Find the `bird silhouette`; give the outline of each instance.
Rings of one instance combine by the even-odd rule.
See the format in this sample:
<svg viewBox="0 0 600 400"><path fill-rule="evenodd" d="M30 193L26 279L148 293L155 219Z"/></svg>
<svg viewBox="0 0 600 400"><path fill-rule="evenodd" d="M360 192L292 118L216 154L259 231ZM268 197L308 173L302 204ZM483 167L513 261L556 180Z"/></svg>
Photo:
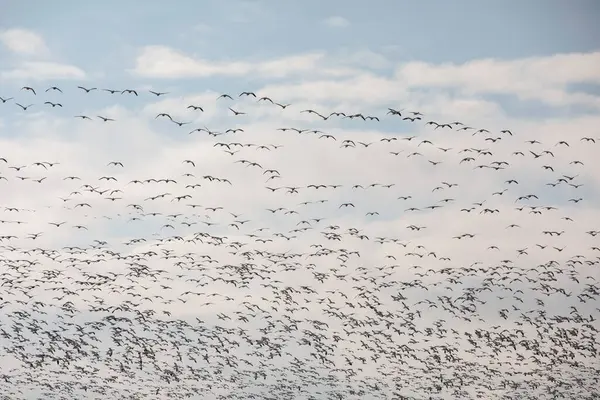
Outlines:
<svg viewBox="0 0 600 400"><path fill-rule="evenodd" d="M374 94L349 86L340 93L324 87L230 89L242 80L233 79L223 88L238 96L208 94L194 97L184 83L167 87L171 91L98 89L60 83L40 93L44 107L25 114L9 104L2 108L0 163L0 383L1 394L7 398L142 398L461 399L591 399L599 397L600 264L595 127L579 124L568 134L511 122L514 118L475 116L470 103L434 110L443 101L417 101L406 93ZM17 99L37 94L31 86L2 87ZM180 122L198 110L203 121ZM340 101L356 90L364 100ZM325 68L319 75L349 74ZM408 101L428 105L418 112ZM389 91L373 79L375 90ZM15 102L24 112L32 107Z"/></svg>

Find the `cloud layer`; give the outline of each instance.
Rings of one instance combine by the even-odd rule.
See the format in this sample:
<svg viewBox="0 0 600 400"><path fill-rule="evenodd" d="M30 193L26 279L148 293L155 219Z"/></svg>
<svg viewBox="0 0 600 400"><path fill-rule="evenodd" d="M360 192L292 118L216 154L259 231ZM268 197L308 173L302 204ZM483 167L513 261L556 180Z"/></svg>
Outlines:
<svg viewBox="0 0 600 400"><path fill-rule="evenodd" d="M93 395L102 398L126 395L165 398L180 395L201 398L299 395L303 398L426 398L502 398L515 393L543 398L552 390L571 398L597 390L598 330L600 185L598 96L575 89L576 84L598 84L598 53L570 54L514 60L479 60L453 65L418 62L397 63L371 51L294 54L266 61L246 60L213 61L164 46L146 46L139 50L129 73L139 79L139 87L112 87L104 82L58 84L47 79L84 78L90 74L76 68L19 59L20 69L2 72L2 78L20 78L37 93L15 84L0 96L0 235L3 297L1 344L6 348L4 389L17 396L39 396L58 388L70 396ZM188 89L189 78L225 76L241 86L230 93ZM497 95L509 95L511 104L530 103L556 111L541 117L517 115ZM44 377L34 383L27 368ZM565 112L563 107L581 107L580 112Z"/></svg>
<svg viewBox="0 0 600 400"><path fill-rule="evenodd" d="M48 52L48 49L44 40L41 36L34 32L22 29L11 29L0 32L0 42L11 51L18 54L30 56L31 55L39 55Z"/></svg>
<svg viewBox="0 0 600 400"><path fill-rule="evenodd" d="M43 38L37 33L33 31L22 29L10 29L0 32L0 42L13 54L13 62L9 58L5 61L10 67L0 69L0 81L5 83L14 82L25 84L32 81L61 80L80 80L85 79L86 75L84 71L79 67L63 63L54 56ZM5 66L0 63L0 67Z"/></svg>

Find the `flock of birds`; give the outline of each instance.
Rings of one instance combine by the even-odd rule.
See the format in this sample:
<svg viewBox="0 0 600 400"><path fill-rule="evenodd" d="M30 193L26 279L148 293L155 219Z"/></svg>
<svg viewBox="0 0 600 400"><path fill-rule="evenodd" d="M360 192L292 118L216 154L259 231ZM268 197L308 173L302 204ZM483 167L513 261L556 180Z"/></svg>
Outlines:
<svg viewBox="0 0 600 400"><path fill-rule="evenodd" d="M105 159L102 176L86 176L84 166L70 167L68 159L25 160L12 158L10 149L0 148L0 387L0 399L214 398L292 399L600 399L600 241L600 221L577 220L590 184L584 169L597 160L580 158L582 146L595 146L598 139L572 133L570 138L546 145L515 130L478 128L459 121L435 121L420 111L389 108L379 115L301 109L246 90L238 95L221 94L213 104L188 104L184 110L197 116L210 107L224 107L236 123L214 130L165 111L154 116L154 122L193 126L184 133L206 133L201 142L239 168L239 174L206 173L199 159L182 159L161 177L133 175L127 159ZM450 174L420 194L401 182L351 182L353 171L341 170L342 183L292 181L288 176L301 177L307 165L292 164L300 151L308 162L316 142L330 146L328 162L334 170L336 150L360 149L378 154L367 161L359 154L352 164L357 170L386 168L386 157L431 170L430 177L443 176L445 164L457 164L472 179L504 183L479 199L467 199L465 186ZM233 101L239 99L277 108L282 113L303 113L302 126L276 128L278 136L313 139L289 144L263 142L242 125L249 111ZM355 138L326 128L334 119L365 123L409 124L454 137L465 135L482 145L464 148L441 147L428 134L360 134L361 125ZM66 108L61 87L38 88L27 86L11 97L0 97L0 115ZM440 238L438 249L430 239L437 228L426 223L439 217L445 233L462 220L475 221L478 231L459 231ZM520 166L525 159L550 176L542 191L534 191ZM144 91L77 87L82 95L144 96ZM9 196L30 193L43 206L33 209L5 202ZM117 116L73 113L73 118L107 123L106 129L116 129ZM511 248L510 237L528 229L518 247ZM502 221L503 230L487 234L491 220ZM286 165L270 163L278 152L286 152ZM232 206L213 204L219 190ZM552 161L563 153L574 156L566 164ZM494 146L509 142L510 152L501 155ZM272 200L266 205L252 200L255 193ZM149 96L168 98L168 92L149 91ZM517 210L518 220L504 217Z"/></svg>

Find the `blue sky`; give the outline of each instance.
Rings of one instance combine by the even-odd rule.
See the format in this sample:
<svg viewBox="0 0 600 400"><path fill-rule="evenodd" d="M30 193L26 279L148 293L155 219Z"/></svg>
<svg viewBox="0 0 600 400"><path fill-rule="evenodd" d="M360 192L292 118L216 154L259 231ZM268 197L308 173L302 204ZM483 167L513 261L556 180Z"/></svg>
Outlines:
<svg viewBox="0 0 600 400"><path fill-rule="evenodd" d="M9 45L0 46L0 73L19 72L26 63L49 62L77 69L84 79L65 80L57 79L37 80L32 76L3 79L1 97L15 96L23 104L34 100L19 88L30 83L40 91L53 84L68 87L60 101L77 103L83 107L75 112L69 107L52 109L53 115L65 117L115 106L115 96L87 95L73 86L79 85L118 89L148 87L177 94L181 98L208 90L219 93L266 89L291 96L288 103L319 87L331 82L332 101L318 94L329 106L371 107L353 94L348 99L337 93L372 84L386 91L375 109L365 111L379 114L388 107L403 108L401 92L407 88L417 94L411 101L424 106L466 96L455 107L472 107L487 114L472 123L508 116L523 124L534 125L543 120L576 118L587 127L598 112L597 96L600 82L593 69L598 56L598 45L594 38L600 36L600 29L594 20L600 9L594 1L581 1L573 8L560 1L505 2L493 4L474 1L448 2L424 1L416 3L385 1L374 3L335 1L322 3L239 1L178 2L176 6L166 7L160 1L134 2L35 2L36 8L17 1L4 1L0 28L28 30L42 38L41 50L29 54L12 51ZM18 134L25 112L0 114L5 124L15 124L0 131L0 136L11 137ZM385 119L376 127L380 133L410 135L412 126ZM148 97L118 96L121 106L137 111L156 108L147 105ZM293 70L295 62L290 57L305 58L317 54L311 78ZM156 69L163 56L172 60L170 66L187 61L196 64L182 72L178 69L158 74ZM260 63L287 58L284 74L276 78ZM219 73L237 63L245 63L248 71L240 73ZM328 68L341 74L330 79L319 75L318 71ZM213 72L197 73L193 70L212 64ZM355 125L344 119L338 126L345 129ZM44 94L44 100L58 101L56 94ZM355 68L360 74L342 72L345 67ZM216 120L214 127L220 128L223 120ZM63 137L72 137L73 132L66 130ZM556 59L555 54L561 54L568 59ZM577 68L586 68L582 74Z"/></svg>
<svg viewBox="0 0 600 400"><path fill-rule="evenodd" d="M124 56L128 49L150 44L162 44L186 49L214 59L256 57L262 54L266 57L317 50L328 51L346 47L367 47L375 51L386 49L399 60L418 60L434 62L462 62L477 58L516 58L565 52L584 52L597 49L600 29L597 23L600 7L594 0L577 1L575 5L558 0L546 1L508 1L492 3L475 1L444 2L427 0L416 2L382 1L370 3L356 1L302 2L224 1L179 1L171 7L164 7L164 2L151 0L143 2L107 0L101 3L68 1L50 3L43 1L26 2L3 0L0 27L18 26L38 30L51 45L67 58L91 68L113 56ZM339 15L349 21L349 29L333 29L323 24L323 19ZM193 28L202 26L210 27L210 32Z"/></svg>
<svg viewBox="0 0 600 400"><path fill-rule="evenodd" d="M446 2L436 1L405 2L383 1L372 3L339 1L315 2L207 1L200 4L193 1L179 1L176 6L166 7L159 1L145 1L143 7L134 1L78 2L74 1L53 3L38 1L31 3L1 1L3 11L0 21L0 27L31 29L43 36L48 47L52 49L52 58L78 66L107 85L147 84L143 78L136 79L125 71L134 66L136 56L143 46L155 45L166 46L209 60L221 61L244 60L256 61L318 51L328 54L349 53L359 50L373 52L390 62L377 68L379 74L391 74L395 64L415 61L439 63L459 63L488 58L510 60L561 53L588 52L598 49L596 37L600 37L600 28L596 22L600 7L595 1L579 1L577 7L560 1L509 1L494 4L475 1ZM241 84L258 85L250 75L240 80L214 76L206 80L185 83L226 91ZM575 110L563 107L557 110L534 101L514 112L541 114L552 112L586 112L581 107ZM0 45L0 68L14 65L15 55ZM598 94L599 86L573 83L579 91ZM346 24L332 26L325 21L332 18L343 20ZM502 102L511 110L510 99Z"/></svg>

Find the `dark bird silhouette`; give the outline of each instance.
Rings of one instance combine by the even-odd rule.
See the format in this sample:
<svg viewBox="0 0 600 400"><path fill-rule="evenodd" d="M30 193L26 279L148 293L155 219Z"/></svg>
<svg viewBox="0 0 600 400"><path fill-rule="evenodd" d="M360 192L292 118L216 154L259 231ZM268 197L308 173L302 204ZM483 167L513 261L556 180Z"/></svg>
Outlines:
<svg viewBox="0 0 600 400"><path fill-rule="evenodd" d="M20 89L22 90L29 91L33 93L35 95L37 94L35 90L31 87L27 86L25 86Z"/></svg>

